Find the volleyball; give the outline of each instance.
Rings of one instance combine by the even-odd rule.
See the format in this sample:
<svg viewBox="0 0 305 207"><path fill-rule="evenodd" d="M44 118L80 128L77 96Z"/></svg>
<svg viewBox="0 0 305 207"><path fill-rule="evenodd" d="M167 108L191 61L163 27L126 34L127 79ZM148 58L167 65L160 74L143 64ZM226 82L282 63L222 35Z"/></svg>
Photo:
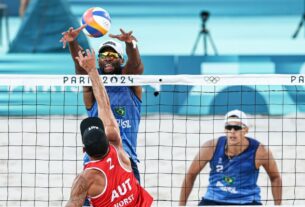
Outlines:
<svg viewBox="0 0 305 207"><path fill-rule="evenodd" d="M111 19L109 13L104 9L99 7L95 7L89 9L85 11L82 17L81 23L82 25L87 24L83 31L84 31L87 36L96 38L104 36L110 30L111 24Z"/></svg>

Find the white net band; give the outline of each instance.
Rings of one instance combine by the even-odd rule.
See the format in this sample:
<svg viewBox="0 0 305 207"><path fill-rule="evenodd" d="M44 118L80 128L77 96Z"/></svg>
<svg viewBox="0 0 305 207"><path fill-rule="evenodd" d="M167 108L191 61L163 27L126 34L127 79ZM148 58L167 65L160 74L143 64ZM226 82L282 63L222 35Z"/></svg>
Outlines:
<svg viewBox="0 0 305 207"><path fill-rule="evenodd" d="M219 86L232 85L230 86L243 85L305 85L305 76L297 74L293 75L265 74L257 75L259 74L251 75L245 75L110 75L100 76L105 85L116 85L120 86L123 85L127 86L146 85L191 85L214 86ZM0 75L0 86L41 86L91 86L90 78L86 75Z"/></svg>

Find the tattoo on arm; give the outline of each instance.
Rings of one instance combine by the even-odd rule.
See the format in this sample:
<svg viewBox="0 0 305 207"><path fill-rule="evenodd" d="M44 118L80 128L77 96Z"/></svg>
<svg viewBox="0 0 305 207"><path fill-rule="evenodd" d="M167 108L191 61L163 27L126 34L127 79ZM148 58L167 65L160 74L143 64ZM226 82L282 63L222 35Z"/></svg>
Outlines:
<svg viewBox="0 0 305 207"><path fill-rule="evenodd" d="M71 191L70 198L67 204L66 203L66 207L81 207L83 204L87 195L88 189L89 187L87 182L83 175L79 175L75 178Z"/></svg>

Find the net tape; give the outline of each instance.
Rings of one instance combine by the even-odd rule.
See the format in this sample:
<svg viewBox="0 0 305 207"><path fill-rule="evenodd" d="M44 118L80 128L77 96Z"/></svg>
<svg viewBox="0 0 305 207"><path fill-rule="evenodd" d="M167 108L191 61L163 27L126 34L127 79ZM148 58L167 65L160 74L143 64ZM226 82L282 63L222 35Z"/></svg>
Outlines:
<svg viewBox="0 0 305 207"><path fill-rule="evenodd" d="M249 74L245 75L105 75L100 77L105 85L114 85L119 86L123 85L127 86L146 85L191 85L214 86L219 86L232 85L230 86L241 85L305 85L305 76L298 74L283 75L281 74ZM86 75L0 75L0 86L8 86L6 85L14 86L18 85L29 86L80 86L90 86L91 84L90 78Z"/></svg>

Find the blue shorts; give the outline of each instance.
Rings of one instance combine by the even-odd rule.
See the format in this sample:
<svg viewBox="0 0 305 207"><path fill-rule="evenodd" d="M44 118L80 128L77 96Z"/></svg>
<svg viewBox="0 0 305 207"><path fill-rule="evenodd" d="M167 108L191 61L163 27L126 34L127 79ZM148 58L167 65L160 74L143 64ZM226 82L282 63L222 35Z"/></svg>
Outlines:
<svg viewBox="0 0 305 207"><path fill-rule="evenodd" d="M234 204L232 203L220 202L206 199L202 198L203 199L199 202L198 206L213 205L261 205L263 204L257 201L254 201L250 203L241 204L239 203Z"/></svg>

